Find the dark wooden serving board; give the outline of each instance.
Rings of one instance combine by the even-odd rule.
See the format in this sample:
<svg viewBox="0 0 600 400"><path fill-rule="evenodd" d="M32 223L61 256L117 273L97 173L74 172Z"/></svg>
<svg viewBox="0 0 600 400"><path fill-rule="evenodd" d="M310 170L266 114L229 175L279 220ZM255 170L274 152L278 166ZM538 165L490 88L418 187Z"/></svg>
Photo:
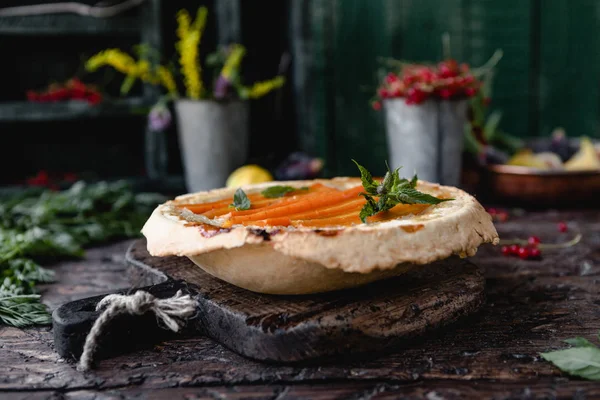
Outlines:
<svg viewBox="0 0 600 400"><path fill-rule="evenodd" d="M258 294L233 286L204 272L185 257L153 257L148 254L144 239L135 242L127 253L130 277L137 286L150 285L142 289L162 298L171 297L179 288L197 297L198 315L188 322L184 335L207 335L240 354L256 360L276 362L297 362L311 359L374 353L399 345L411 338L454 322L478 310L484 301L484 279L478 267L465 260L453 258L427 265L399 277L348 290L313 295L295 296L278 296ZM67 303L53 313L56 350L64 357L78 358L86 335L98 314L94 308L103 295ZM124 317L115 321L103 343L109 354L121 352L167 339L173 335L158 327L152 314L141 317Z"/></svg>

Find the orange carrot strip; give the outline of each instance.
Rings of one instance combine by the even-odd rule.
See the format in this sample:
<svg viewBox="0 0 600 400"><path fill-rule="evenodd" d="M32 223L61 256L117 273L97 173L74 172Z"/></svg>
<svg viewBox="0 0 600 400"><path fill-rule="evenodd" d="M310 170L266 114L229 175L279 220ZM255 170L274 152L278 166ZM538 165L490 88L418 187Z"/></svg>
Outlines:
<svg viewBox="0 0 600 400"><path fill-rule="evenodd" d="M317 219L333 217L346 214L347 212L358 210L359 212L367 201L362 197L360 198L354 198L345 201L338 205L335 205L331 207L327 207L289 215L289 218L293 220L300 220Z"/></svg>
<svg viewBox="0 0 600 400"><path fill-rule="evenodd" d="M324 193L341 193L340 190L325 186L321 184L321 187L317 188L312 192L308 193L293 192L297 194L295 195L279 198L279 202L271 205L265 208L273 209L289 204L312 197L319 196ZM256 214L257 210L249 209L251 210L237 211L232 212L232 218L235 217Z"/></svg>
<svg viewBox="0 0 600 400"><path fill-rule="evenodd" d="M292 220L291 224L295 226L311 227L344 226L362 223L359 217L360 208L353 212L331 218L300 220ZM396 206L388 211L379 213L371 217L366 218L368 222L381 222L394 219L411 214L418 214L425 210L430 205L422 204L418 204L410 205L402 204Z"/></svg>
<svg viewBox="0 0 600 400"><path fill-rule="evenodd" d="M227 206L233 202L233 195L232 197L213 202L201 203L190 203L178 204L177 207L181 208L185 208L194 213L199 214L218 208L222 208ZM264 197L257 193L248 195L248 197L251 201L256 200L262 199Z"/></svg>
<svg viewBox="0 0 600 400"><path fill-rule="evenodd" d="M186 203L178 204L177 207L181 208L185 208L194 213L199 214L205 213L214 210L227 208L233 201L233 197L229 198L207 203ZM301 196L309 193L336 190L319 183L318 183L310 186L308 190L299 190L288 193L281 198L290 197L293 195ZM267 199L260 193L247 194L253 205L256 202ZM276 199L268 199L271 200L278 200ZM221 213L216 215L222 215Z"/></svg>
<svg viewBox="0 0 600 400"><path fill-rule="evenodd" d="M285 204L293 202L300 197L313 194L315 193L339 191L339 190L320 184L315 184L310 187L308 191L300 190L288 193L280 198L270 199L273 200L278 200L271 205L269 207L274 207ZM250 210L234 211L232 213L232 217L237 216L248 215L256 213L256 209L251 208Z"/></svg>
<svg viewBox="0 0 600 400"><path fill-rule="evenodd" d="M356 196L365 189L361 186L342 191L338 191L331 193L316 193L311 195L307 195L299 199L295 199L291 202L274 206L273 208L267 207L252 214L240 216L233 216L226 222L225 226L227 227L232 225L246 222L278 217L287 216L297 213L303 212L322 207L334 205Z"/></svg>
<svg viewBox="0 0 600 400"><path fill-rule="evenodd" d="M289 226L291 222L289 217L279 217L278 218L274 218L256 221L246 223L249 225L253 225L263 227L285 226Z"/></svg>
<svg viewBox="0 0 600 400"><path fill-rule="evenodd" d="M217 208L206 212L201 214L209 218L212 218L230 213L235 209L229 206ZM268 206L277 202L278 199L264 199L260 200L251 202L251 210L254 210Z"/></svg>

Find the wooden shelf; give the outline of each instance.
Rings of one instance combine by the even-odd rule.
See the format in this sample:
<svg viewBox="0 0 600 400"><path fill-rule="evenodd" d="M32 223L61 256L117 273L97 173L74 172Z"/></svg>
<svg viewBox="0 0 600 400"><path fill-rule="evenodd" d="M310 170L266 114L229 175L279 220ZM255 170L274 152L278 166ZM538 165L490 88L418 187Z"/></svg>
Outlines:
<svg viewBox="0 0 600 400"><path fill-rule="evenodd" d="M153 104L149 99L137 98L124 99L105 101L97 105L91 105L87 102L74 100L70 101L52 103L18 102L12 102L0 103L0 122L41 121L70 120L85 118L92 118L100 116L130 115L136 113L142 114Z"/></svg>
<svg viewBox="0 0 600 400"><path fill-rule="evenodd" d="M99 18L74 15L52 14L46 15L20 16L0 17L0 34L13 35L68 35L72 34L107 35L125 35L132 36L139 35L142 27L141 18L138 16L120 16L108 18Z"/></svg>

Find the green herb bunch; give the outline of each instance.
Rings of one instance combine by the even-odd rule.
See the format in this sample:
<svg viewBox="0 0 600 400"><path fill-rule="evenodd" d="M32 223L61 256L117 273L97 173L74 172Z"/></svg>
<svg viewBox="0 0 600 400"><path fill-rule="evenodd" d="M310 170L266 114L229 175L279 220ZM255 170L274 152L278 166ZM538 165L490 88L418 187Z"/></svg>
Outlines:
<svg viewBox="0 0 600 400"><path fill-rule="evenodd" d="M41 267L38 263L64 257L83 257L85 246L119 238L138 236L142 226L154 207L165 199L160 195L149 193L135 193L124 180L111 183L103 182L91 184L77 182L69 189L61 192L43 191L26 191L0 197L0 323L21 327L37 324L48 324L51 319L34 288L37 282L51 282L54 278L54 272Z"/></svg>
<svg viewBox="0 0 600 400"><path fill-rule="evenodd" d="M367 201L359 215L362 222L366 224L366 218L388 210L399 204L429 204L433 205L454 199L440 199L431 195L421 192L416 189L418 178L416 174L410 181L404 178L400 178L399 173L400 167L391 172L389 167L382 181L380 182L374 180L370 172L363 166L352 160L357 166L360 172L362 184L366 193L360 193ZM378 201L373 198L378 196Z"/></svg>

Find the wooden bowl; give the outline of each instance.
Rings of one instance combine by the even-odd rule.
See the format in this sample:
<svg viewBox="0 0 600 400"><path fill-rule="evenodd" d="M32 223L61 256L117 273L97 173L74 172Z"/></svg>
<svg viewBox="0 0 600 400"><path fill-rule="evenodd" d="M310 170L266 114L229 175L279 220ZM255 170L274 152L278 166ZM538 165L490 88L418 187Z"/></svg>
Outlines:
<svg viewBox="0 0 600 400"><path fill-rule="evenodd" d="M600 170L596 171L543 171L527 167L504 165L490 165L485 167L480 181L482 193L492 202L505 203L516 205L539 207L570 207L591 206L600 207Z"/></svg>

